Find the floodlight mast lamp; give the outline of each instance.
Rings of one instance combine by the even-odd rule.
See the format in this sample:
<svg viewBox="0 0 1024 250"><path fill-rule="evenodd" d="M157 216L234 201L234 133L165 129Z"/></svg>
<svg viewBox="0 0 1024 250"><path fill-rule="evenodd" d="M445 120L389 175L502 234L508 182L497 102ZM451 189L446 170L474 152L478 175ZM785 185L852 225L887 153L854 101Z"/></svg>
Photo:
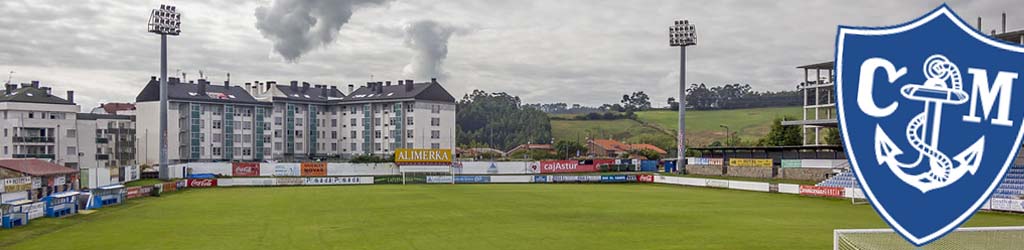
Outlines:
<svg viewBox="0 0 1024 250"><path fill-rule="evenodd" d="M686 84L685 79L686 51L686 47L696 45L696 34L695 27L686 20L675 20L674 25L669 27L670 46L675 47L680 47L680 59L678 108L679 108L677 144L677 162L678 171L685 172L685 153L686 149L685 126L685 112L686 100L685 96Z"/></svg>
<svg viewBox="0 0 1024 250"><path fill-rule="evenodd" d="M170 179L168 158L167 131L168 90L167 81L167 35L175 36L179 35L181 31L180 26L180 13L176 12L176 7L168 5L161 5L159 9L152 10L148 25L148 31L152 33L159 34L161 38L160 74L161 74L159 86L160 91L160 122L159 141L160 147L159 178L165 180Z"/></svg>

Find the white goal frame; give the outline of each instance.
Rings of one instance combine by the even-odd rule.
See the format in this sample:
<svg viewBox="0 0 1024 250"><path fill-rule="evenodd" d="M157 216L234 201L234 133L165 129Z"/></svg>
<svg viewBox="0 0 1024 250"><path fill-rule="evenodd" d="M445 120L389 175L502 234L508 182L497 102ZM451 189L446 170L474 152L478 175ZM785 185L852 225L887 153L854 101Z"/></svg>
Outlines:
<svg viewBox="0 0 1024 250"><path fill-rule="evenodd" d="M892 228L880 228L878 229L835 229L833 232L833 250L840 250L840 234L892 234L896 237L900 237ZM956 229L947 236L960 232L965 232L1006 231L1020 231L1023 236L1024 234L1024 226L1003 226L1001 227L961 227ZM915 247L909 242L905 242L908 249L924 249L921 247ZM938 239L934 244L942 240L942 239Z"/></svg>
<svg viewBox="0 0 1024 250"><path fill-rule="evenodd" d="M402 184L405 185L406 183L406 173L421 173L425 174L434 173L441 173L452 176L452 184L454 184L455 174L454 167L451 165L399 165L399 171L401 174L402 180Z"/></svg>

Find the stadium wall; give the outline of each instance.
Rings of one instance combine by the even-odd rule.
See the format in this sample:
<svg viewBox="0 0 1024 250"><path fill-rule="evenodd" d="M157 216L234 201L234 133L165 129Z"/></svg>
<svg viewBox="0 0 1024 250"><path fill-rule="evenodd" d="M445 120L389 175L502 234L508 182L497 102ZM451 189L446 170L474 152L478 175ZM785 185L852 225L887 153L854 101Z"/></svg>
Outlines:
<svg viewBox="0 0 1024 250"><path fill-rule="evenodd" d="M787 179L798 180L802 180L821 181L827 179L834 171L830 168L780 168L778 178Z"/></svg>
<svg viewBox="0 0 1024 250"><path fill-rule="evenodd" d="M769 166L770 167L755 167L733 166L728 166L726 174L728 176L742 177L755 178L763 178L768 179L773 178L773 168Z"/></svg>
<svg viewBox="0 0 1024 250"><path fill-rule="evenodd" d="M690 174L701 175L708 175L719 176L723 174L723 166L717 165L685 165L686 173Z"/></svg>

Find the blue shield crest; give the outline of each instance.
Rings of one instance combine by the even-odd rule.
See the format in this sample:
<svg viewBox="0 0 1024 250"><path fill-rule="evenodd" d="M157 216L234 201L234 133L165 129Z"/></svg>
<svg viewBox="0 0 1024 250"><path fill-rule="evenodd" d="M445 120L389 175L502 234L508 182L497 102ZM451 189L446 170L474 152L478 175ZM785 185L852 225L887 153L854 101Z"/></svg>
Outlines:
<svg viewBox="0 0 1024 250"><path fill-rule="evenodd" d="M907 23L889 27L869 28L840 26L837 36L835 66L838 121L849 160L862 188L873 207L894 230L918 247L940 238L968 220L987 200L1002 180L1020 147L1024 122L1024 86L1014 86L1021 81L1017 74L1024 71L1024 48L991 37L972 28L944 4L926 15Z"/></svg>

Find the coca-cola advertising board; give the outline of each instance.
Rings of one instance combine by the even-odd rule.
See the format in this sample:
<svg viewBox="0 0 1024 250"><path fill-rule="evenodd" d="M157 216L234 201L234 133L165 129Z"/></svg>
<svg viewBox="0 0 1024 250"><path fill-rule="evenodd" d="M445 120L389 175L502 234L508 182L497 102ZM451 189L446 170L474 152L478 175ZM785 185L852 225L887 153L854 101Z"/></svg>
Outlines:
<svg viewBox="0 0 1024 250"><path fill-rule="evenodd" d="M216 187L217 185L217 179L188 179L188 187L192 188L203 187Z"/></svg>
<svg viewBox="0 0 1024 250"><path fill-rule="evenodd" d="M232 176L239 177L253 177L260 176L260 166L258 162L233 162L232 165Z"/></svg>
<svg viewBox="0 0 1024 250"><path fill-rule="evenodd" d="M598 170L597 165L581 165L579 161L571 160L557 160L553 161L540 161L540 173L559 173L582 172L597 172Z"/></svg>
<svg viewBox="0 0 1024 250"><path fill-rule="evenodd" d="M645 183L653 183L654 181L654 176L652 175L637 175L637 178L638 182Z"/></svg>

